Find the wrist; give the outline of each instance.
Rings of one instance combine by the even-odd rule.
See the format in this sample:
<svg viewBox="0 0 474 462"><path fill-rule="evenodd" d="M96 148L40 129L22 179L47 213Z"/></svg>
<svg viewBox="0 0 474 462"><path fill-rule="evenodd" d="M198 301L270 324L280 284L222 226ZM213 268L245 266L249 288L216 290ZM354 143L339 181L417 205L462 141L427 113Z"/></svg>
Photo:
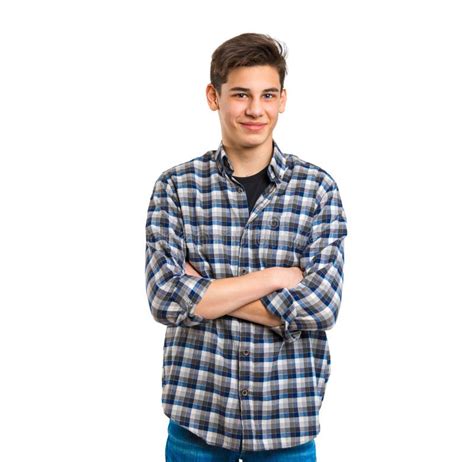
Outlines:
<svg viewBox="0 0 474 462"><path fill-rule="evenodd" d="M280 269L277 267L272 267L262 270L267 273L267 275L269 282L270 289L273 291L283 288Z"/></svg>

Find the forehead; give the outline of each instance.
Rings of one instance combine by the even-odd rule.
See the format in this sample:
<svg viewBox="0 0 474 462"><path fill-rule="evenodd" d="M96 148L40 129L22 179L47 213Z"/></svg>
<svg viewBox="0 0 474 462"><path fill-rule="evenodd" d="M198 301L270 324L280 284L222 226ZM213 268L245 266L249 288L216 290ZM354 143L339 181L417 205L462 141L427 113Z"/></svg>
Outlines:
<svg viewBox="0 0 474 462"><path fill-rule="evenodd" d="M227 78L227 82L223 84L223 88L228 89L235 87L243 87L256 90L260 90L266 88L275 87L280 88L280 80L278 72L275 67L267 65L259 66L239 67L230 71Z"/></svg>

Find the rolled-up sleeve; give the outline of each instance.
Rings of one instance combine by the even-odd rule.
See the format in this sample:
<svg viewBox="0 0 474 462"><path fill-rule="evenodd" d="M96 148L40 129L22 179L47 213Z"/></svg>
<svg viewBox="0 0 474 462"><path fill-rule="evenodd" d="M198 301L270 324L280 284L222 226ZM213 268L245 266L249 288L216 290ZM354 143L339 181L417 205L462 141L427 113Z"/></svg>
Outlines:
<svg viewBox="0 0 474 462"><path fill-rule="evenodd" d="M337 319L342 297L344 253L344 240L347 235L347 221L337 184L333 181L322 197L316 209L308 242L300 259L300 267L303 272L303 279L294 287L290 289L284 288L273 292L260 299L266 309L283 321L281 325L269 328L289 342L293 342L299 338L303 330L327 330L333 327Z"/></svg>
<svg viewBox="0 0 474 462"><path fill-rule="evenodd" d="M171 178L167 178L162 174L158 179L155 184L148 208L146 226L146 263L145 268L147 297L153 318L158 322L168 326L180 326L191 327L211 320L195 314L195 308L202 298L212 279L187 275L184 270L186 257L182 215L178 197Z"/></svg>

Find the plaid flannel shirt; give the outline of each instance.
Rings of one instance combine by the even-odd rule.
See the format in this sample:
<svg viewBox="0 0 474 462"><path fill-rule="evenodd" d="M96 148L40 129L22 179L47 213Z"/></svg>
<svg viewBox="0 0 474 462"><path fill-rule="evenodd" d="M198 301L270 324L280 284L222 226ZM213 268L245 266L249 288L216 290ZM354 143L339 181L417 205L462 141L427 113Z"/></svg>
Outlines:
<svg viewBox="0 0 474 462"><path fill-rule="evenodd" d="M157 179L150 200L146 224L146 287L150 310L154 319L167 327L164 341L162 379L162 406L166 415L210 444L236 451L270 450L300 445L316 437L320 430L319 413L330 372L330 357L326 331L334 326L340 307L343 283L344 239L347 234L346 218L336 182L325 170L292 154L284 154L275 143L268 171L271 183L258 199L249 216L245 188L232 177L233 168L221 142L218 149L166 170ZM194 314L195 308L214 279L237 276L273 266L300 266L304 277L297 286L274 291L260 299L266 309L283 320L280 326L270 327L226 315L213 320ZM184 267L187 258L203 277L187 276Z"/></svg>

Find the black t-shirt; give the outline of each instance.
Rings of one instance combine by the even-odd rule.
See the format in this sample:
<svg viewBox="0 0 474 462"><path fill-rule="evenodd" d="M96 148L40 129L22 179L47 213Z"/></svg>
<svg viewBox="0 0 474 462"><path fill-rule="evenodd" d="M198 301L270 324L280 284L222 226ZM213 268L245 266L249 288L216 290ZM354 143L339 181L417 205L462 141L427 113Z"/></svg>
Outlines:
<svg viewBox="0 0 474 462"><path fill-rule="evenodd" d="M268 164L265 168L253 175L245 177L241 177L233 176L237 181L243 185L246 191L249 209L249 213L251 212L258 198L270 183L270 180L267 173Z"/></svg>

